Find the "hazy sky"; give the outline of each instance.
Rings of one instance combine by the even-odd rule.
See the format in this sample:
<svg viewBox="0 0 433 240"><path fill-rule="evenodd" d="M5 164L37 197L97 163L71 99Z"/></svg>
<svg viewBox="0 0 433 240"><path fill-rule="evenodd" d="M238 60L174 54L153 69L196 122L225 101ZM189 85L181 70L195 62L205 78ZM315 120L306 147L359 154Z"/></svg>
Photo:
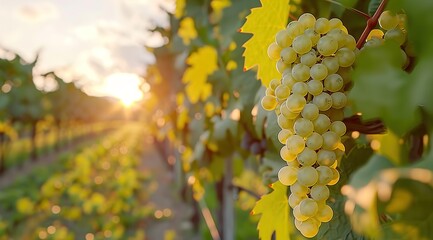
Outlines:
<svg viewBox="0 0 433 240"><path fill-rule="evenodd" d="M134 80L135 75L125 73L143 74L146 65L154 61L153 56L147 52L143 46L158 46L164 41L160 36L150 33L147 29L151 29L155 25L168 26L168 18L161 8L172 11L174 7L173 0L30 0L0 0L0 47L18 53L28 61L35 59L36 52L40 51L40 59L36 69L38 73L54 70L67 80L80 79L79 83L89 94L116 96L116 88L120 87L132 89L136 87L138 81Z"/></svg>

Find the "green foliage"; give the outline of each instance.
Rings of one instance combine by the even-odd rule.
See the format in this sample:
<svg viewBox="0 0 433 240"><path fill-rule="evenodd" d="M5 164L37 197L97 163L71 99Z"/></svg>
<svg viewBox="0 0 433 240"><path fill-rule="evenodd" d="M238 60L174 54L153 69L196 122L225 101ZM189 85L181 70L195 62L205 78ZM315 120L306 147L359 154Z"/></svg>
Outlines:
<svg viewBox="0 0 433 240"><path fill-rule="evenodd" d="M357 59L357 65L353 74L354 82L354 88L350 91L349 96L353 101L355 109L363 113L363 118L367 120L372 119L379 118L383 120L388 127L399 135L403 135L420 123L421 117L416 99L412 97L412 89L421 80L417 79L411 79L410 75L401 69L402 63L400 50L398 46L392 43L388 43L383 46L372 49L367 49L362 51Z"/></svg>

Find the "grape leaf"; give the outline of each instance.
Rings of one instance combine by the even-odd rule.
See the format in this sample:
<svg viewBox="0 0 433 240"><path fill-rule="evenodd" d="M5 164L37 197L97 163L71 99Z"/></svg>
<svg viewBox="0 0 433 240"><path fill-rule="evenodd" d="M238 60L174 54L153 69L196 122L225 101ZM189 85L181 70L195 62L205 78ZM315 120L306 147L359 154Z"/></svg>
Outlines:
<svg viewBox="0 0 433 240"><path fill-rule="evenodd" d="M254 35L242 46L246 49L243 55L245 58L244 70L248 70L256 66L257 66L257 78L261 80L266 87L273 78L279 78L280 76L275 66L275 61L270 60L267 54L267 47L274 41L276 33L280 30L286 28L287 20L289 13L289 0L261 0L262 6L257 8L253 8L250 13L246 18L246 22L241 28L241 33L251 33Z"/></svg>
<svg viewBox="0 0 433 240"><path fill-rule="evenodd" d="M289 225L289 208L287 194L287 187L283 185L278 181L271 185L271 187L274 191L268 194L263 196L256 204L252 211L252 215L262 214L258 223L259 238L265 240L271 239L273 233L275 232L276 240L284 240L289 239Z"/></svg>
<svg viewBox="0 0 433 240"><path fill-rule="evenodd" d="M185 17L180 23L180 27L178 31L178 35L182 38L182 40L185 45L189 45L191 42L191 40L196 38L197 36L197 32L195 28L194 20L190 17Z"/></svg>
<svg viewBox="0 0 433 240"><path fill-rule="evenodd" d="M176 7L174 16L179 19L180 18L182 17L184 13L184 9L186 4L186 0L176 0L175 3Z"/></svg>
<svg viewBox="0 0 433 240"><path fill-rule="evenodd" d="M372 17L378 8L380 4L381 0L370 0L368 7L368 14Z"/></svg>
<svg viewBox="0 0 433 240"><path fill-rule="evenodd" d="M406 133L413 128L419 123L421 118L417 103L412 98L416 95L412 95L410 91L417 79L410 79L409 74L401 69L401 49L395 44L389 43L382 46L369 49L363 50L358 57L355 70L353 74L354 86L348 96L353 102L355 109L363 113L363 118L370 119L379 118L383 120L388 127L400 136Z"/></svg>
<svg viewBox="0 0 433 240"><path fill-rule="evenodd" d="M186 93L188 98L192 103L196 103L200 100L205 100L211 95L212 91L212 85L207 82L207 77L214 72L218 68L217 63L217 52L213 47L209 46L205 46L198 49L198 51L191 54L186 61L191 67L187 68L182 78L182 82L187 84L186 89Z"/></svg>

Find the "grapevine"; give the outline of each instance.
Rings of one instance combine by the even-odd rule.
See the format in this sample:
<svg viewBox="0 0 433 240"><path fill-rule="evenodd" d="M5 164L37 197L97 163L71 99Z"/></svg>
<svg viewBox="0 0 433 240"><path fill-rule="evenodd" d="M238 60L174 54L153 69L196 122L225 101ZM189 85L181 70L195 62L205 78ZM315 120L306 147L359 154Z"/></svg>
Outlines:
<svg viewBox="0 0 433 240"><path fill-rule="evenodd" d="M287 162L287 166L282 167L277 174L281 183L290 187L289 205L293 210L296 228L306 237L314 237L318 233L321 222L329 222L333 216L333 210L326 203L330 193L328 186L337 184L340 176L337 168L338 162L344 154L345 148L341 141L341 137L346 133L346 126L342 121L344 117L343 109L347 104L346 92L350 86L350 78L346 78L355 60L356 52L356 41L354 37L348 34L347 30L340 20L336 18L329 19L323 18L316 19L311 13L305 13L296 21L289 22L287 28L278 32L273 43L268 48L268 56L276 62L276 67L282 78L271 81L261 102L264 109L269 110L274 110L278 116L278 125L282 128L277 138L284 145L280 151L281 158Z"/></svg>

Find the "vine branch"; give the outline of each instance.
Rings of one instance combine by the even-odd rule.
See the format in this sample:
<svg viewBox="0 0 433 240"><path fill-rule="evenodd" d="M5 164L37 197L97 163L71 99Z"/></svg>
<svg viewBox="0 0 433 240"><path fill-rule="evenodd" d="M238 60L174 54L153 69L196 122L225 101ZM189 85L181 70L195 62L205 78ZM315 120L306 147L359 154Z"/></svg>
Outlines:
<svg viewBox="0 0 433 240"><path fill-rule="evenodd" d="M232 183L230 187L237 189L239 191L243 191L248 194L257 199L260 199L260 195L259 195L253 191L245 188L241 186L233 184Z"/></svg>
<svg viewBox="0 0 433 240"><path fill-rule="evenodd" d="M378 20L384 9L388 1L389 0L382 0L379 6L373 16L367 20L367 24L362 34L358 40L357 44L357 48L360 49L361 49L365 42L369 34L376 26L378 22Z"/></svg>
<svg viewBox="0 0 433 240"><path fill-rule="evenodd" d="M346 9L351 11L363 17L368 20L369 18L370 20L370 16L367 14L357 9L350 7L345 6L339 2L338 1L330 0L324 0L326 1L339 6Z"/></svg>

